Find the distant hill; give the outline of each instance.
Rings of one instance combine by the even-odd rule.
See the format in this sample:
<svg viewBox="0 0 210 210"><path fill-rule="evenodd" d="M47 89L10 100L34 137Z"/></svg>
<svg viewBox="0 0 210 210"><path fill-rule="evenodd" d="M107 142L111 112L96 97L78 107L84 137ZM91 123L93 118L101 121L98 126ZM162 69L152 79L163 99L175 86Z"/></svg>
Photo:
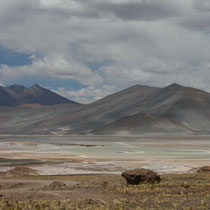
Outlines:
<svg viewBox="0 0 210 210"><path fill-rule="evenodd" d="M177 123L164 117L154 115L150 114L137 114L132 116L131 116L120 119L113 122L109 124L97 129L91 132L98 135L133 135L143 134L154 133L177 133L181 134L188 133L193 133L192 131L184 126Z"/></svg>
<svg viewBox="0 0 210 210"><path fill-rule="evenodd" d="M36 84L36 85L33 86L29 88L27 88L21 85L14 85L7 87L1 87L0 85L0 106L16 106L26 104L35 104L46 105L67 104L79 104L75 102L65 98L55 93Z"/></svg>
<svg viewBox="0 0 210 210"><path fill-rule="evenodd" d="M159 88L140 85L136 85L113 94L93 103L87 105L67 104L63 104L52 106L29 106L7 107L0 107L0 133L29 134L101 134L105 135L118 134L134 135L163 133L172 134L210 134L210 94L204 91L175 84L173 84L163 88ZM11 92L0 88L1 97L6 97L12 103L15 97L11 97ZM18 91L15 91L17 96ZM33 101L33 104L38 103Z"/></svg>
<svg viewBox="0 0 210 210"><path fill-rule="evenodd" d="M102 127L98 128L100 131L94 130L94 132L101 132L106 133L111 126L113 131L123 127L122 124L126 123L128 132L135 129L135 133L141 133L145 131L150 132L156 132L159 130L160 133L171 132L179 132L183 133L183 131L187 133L210 133L210 94L204 91L193 88L185 87L177 84L173 84L163 88L154 91L150 94L147 93L146 95L137 97L133 102L132 106L127 107L126 112L130 112L130 115L125 114L130 118L123 119L123 117L115 121L111 122L111 124L106 124L104 128ZM163 119L166 123L163 127ZM139 126L133 126L134 122ZM143 116L138 114L148 114ZM175 126L171 127L171 122ZM173 128L176 126L176 129Z"/></svg>

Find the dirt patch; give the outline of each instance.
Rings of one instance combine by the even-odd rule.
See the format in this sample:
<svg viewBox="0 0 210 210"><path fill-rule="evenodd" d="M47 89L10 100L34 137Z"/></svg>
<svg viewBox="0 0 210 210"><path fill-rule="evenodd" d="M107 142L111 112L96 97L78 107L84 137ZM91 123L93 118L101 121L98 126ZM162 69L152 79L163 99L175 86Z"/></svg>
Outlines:
<svg viewBox="0 0 210 210"><path fill-rule="evenodd" d="M23 188L29 186L29 184L27 183L13 182L15 183L1 183L0 186L0 190L17 189Z"/></svg>
<svg viewBox="0 0 210 210"><path fill-rule="evenodd" d="M1 174L1 176L10 177L18 177L23 176L34 175L38 175L38 171L34 169L28 168L30 167L20 166L16 166L16 167L9 170Z"/></svg>

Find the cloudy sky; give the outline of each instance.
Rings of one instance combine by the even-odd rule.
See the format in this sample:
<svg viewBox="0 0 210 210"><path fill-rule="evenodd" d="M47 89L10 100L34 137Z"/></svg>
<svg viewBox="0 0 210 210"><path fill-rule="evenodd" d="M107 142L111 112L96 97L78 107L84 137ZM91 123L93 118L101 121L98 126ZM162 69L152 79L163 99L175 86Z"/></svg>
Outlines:
<svg viewBox="0 0 210 210"><path fill-rule="evenodd" d="M7 86L13 84L22 84L26 86L30 86L36 83L56 91L74 100L84 103L88 103L126 87L137 84L143 84L162 87L175 82L187 86L191 86L210 91L210 0L102 0L0 0L0 84Z"/></svg>

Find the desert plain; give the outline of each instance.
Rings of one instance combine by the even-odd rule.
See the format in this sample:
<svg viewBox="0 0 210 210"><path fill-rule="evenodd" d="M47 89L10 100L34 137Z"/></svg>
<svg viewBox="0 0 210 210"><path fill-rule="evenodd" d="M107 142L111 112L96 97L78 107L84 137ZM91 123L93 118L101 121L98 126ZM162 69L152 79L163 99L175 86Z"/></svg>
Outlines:
<svg viewBox="0 0 210 210"><path fill-rule="evenodd" d="M197 168L210 164L210 136L201 136L197 135L191 136L109 136L72 136L12 135L0 135L0 208L5 209L47 209L162 209L208 209L210 205L209 201L210 179L210 173L197 173ZM151 169L159 173L161 177L161 184L143 184L136 186L129 186L121 175L123 171L135 168L146 168Z"/></svg>

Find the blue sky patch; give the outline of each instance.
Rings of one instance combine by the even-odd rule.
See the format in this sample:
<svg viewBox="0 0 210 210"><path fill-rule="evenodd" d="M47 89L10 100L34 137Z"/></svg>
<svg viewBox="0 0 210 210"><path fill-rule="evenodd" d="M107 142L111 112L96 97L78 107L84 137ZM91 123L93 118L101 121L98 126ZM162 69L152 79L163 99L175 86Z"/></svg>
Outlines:
<svg viewBox="0 0 210 210"><path fill-rule="evenodd" d="M9 49L5 48L1 46L0 47L0 65L7 65L13 67L17 66L21 66L28 65L32 63L32 60L28 57L31 55L18 52L15 52Z"/></svg>

